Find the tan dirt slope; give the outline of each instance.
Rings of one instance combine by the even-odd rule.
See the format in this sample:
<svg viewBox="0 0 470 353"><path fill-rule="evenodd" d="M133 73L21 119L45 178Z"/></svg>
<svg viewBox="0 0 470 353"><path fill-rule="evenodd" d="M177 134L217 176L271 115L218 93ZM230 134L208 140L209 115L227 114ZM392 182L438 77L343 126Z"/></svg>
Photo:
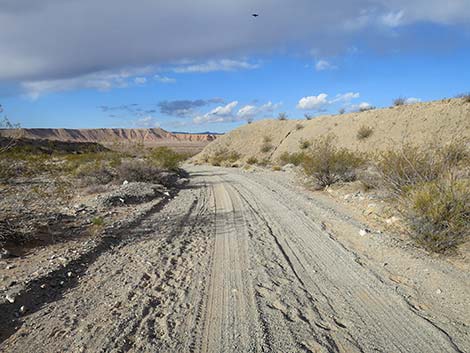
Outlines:
<svg viewBox="0 0 470 353"><path fill-rule="evenodd" d="M446 100L415 104L341 115L316 117L309 121L305 120L265 120L240 127L221 137L209 145L196 157L201 162L204 158L223 148L240 153L243 160L253 156L259 159L267 157L274 161L284 152L299 152L299 143L302 139L307 140L312 140L331 133L337 136L337 144L348 149L369 152L388 150L407 142L418 144L441 141L445 142L462 137L470 138L470 104L465 102L461 99L448 99ZM361 140L357 138L357 132L362 125L373 129L372 135L365 139ZM267 153L262 153L261 149L265 136L270 137L273 148Z"/></svg>

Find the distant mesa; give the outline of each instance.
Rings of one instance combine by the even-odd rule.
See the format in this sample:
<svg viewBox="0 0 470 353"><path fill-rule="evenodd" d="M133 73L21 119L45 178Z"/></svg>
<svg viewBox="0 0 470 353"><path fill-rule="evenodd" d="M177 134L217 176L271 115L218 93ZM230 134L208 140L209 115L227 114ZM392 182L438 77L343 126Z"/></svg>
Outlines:
<svg viewBox="0 0 470 353"><path fill-rule="evenodd" d="M94 143L99 143L108 146L118 143L119 144L143 144L150 147L155 146L166 146L180 148L186 148L198 150L202 148L212 141L216 139L219 134L211 133L179 133L169 132L160 128L136 129L114 128L82 129L46 128L24 128L22 129L0 129L0 136L8 137L21 135L22 138L34 140L45 140L69 142Z"/></svg>

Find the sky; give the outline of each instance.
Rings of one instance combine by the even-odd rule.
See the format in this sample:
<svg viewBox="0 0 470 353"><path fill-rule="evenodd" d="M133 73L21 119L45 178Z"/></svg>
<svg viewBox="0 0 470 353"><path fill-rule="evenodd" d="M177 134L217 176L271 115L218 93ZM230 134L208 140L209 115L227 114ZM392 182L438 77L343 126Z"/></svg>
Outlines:
<svg viewBox="0 0 470 353"><path fill-rule="evenodd" d="M135 128L161 127L170 131L225 132L251 121L275 117L283 111L291 119L353 111L369 107L388 107L396 97L405 97L408 104L445 98L470 91L470 0L164 0L0 0L0 103L5 117L23 127L106 128L114 127Z"/></svg>

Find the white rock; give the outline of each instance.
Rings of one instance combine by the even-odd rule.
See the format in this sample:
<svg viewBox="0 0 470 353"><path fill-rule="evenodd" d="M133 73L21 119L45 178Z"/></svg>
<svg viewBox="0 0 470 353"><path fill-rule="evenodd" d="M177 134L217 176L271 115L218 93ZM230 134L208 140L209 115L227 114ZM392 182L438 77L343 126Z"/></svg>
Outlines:
<svg viewBox="0 0 470 353"><path fill-rule="evenodd" d="M360 237L361 236L364 236L368 234L369 232L370 234L370 230L366 228L365 229L361 229L359 232Z"/></svg>
<svg viewBox="0 0 470 353"><path fill-rule="evenodd" d="M5 297L5 298L9 303L13 304L15 301L15 297L9 294L8 293Z"/></svg>
<svg viewBox="0 0 470 353"><path fill-rule="evenodd" d="M126 180L124 180L122 185L127 185L129 182Z"/></svg>

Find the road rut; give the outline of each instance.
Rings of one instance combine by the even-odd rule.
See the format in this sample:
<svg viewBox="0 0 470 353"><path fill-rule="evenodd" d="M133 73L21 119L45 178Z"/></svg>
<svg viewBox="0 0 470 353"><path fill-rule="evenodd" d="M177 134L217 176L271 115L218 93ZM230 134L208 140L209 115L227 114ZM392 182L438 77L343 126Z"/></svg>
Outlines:
<svg viewBox="0 0 470 353"><path fill-rule="evenodd" d="M14 321L17 327L0 345L0 350L8 352L323 352L464 352L469 346L458 346L454 337L420 310L408 302L392 283L358 261L357 256L335 240L298 200L286 186L258 175L232 170L207 167L191 167L191 183L160 212L149 215L128 234L124 242L104 253L90 265L75 287L66 292L62 298L47 304L32 313Z"/></svg>

